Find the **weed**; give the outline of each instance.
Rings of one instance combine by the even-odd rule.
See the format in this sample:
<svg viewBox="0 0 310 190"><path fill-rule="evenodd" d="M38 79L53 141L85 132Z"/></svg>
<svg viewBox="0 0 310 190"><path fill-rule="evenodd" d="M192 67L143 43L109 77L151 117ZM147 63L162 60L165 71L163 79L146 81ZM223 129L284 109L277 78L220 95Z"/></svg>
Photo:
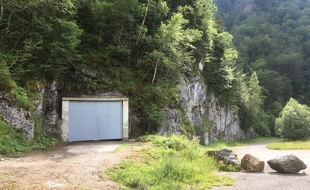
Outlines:
<svg viewBox="0 0 310 190"><path fill-rule="evenodd" d="M0 119L0 154L8 154L12 155L17 156L22 152L24 152L32 150L45 149L58 143L58 140L52 137L50 137L44 133L40 133L40 134L35 140L31 141L26 140L24 136L21 134L17 132L5 123Z"/></svg>
<svg viewBox="0 0 310 190"><path fill-rule="evenodd" d="M130 159L124 161L120 164L113 168L108 170L107 173L111 178L128 188L145 189L208 189L212 188L214 186L227 185L231 185L235 182L229 177L225 176L219 176L215 174L217 170L215 162L213 158L206 156L206 148L198 144L198 139L189 140L184 136L175 135L168 137L153 135L140 138L140 140L150 142L154 146L143 149L136 153L140 155L139 159L134 160Z"/></svg>
<svg viewBox="0 0 310 190"><path fill-rule="evenodd" d="M114 150L116 151L120 151L125 149L129 149L134 150L134 147L131 145L125 144L123 144L119 146Z"/></svg>
<svg viewBox="0 0 310 190"><path fill-rule="evenodd" d="M239 172L243 170L242 169L241 165L234 165L223 162L224 161L219 161L217 164L218 169L221 171L235 172Z"/></svg>

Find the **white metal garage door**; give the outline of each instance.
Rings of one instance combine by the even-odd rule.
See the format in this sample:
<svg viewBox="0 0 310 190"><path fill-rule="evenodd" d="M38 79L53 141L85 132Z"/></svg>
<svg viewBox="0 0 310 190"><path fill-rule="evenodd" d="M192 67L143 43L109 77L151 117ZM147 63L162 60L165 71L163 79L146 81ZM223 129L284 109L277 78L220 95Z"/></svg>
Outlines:
<svg viewBox="0 0 310 190"><path fill-rule="evenodd" d="M75 141L96 140L122 139L122 102L106 102L74 101L70 101L69 106L69 142Z"/></svg>

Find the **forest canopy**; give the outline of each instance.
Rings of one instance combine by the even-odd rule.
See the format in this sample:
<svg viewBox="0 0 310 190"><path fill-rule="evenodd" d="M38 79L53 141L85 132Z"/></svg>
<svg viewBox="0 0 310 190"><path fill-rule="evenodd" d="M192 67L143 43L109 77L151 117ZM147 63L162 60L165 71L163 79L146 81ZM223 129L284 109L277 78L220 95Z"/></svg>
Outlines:
<svg viewBox="0 0 310 190"><path fill-rule="evenodd" d="M265 98L264 108L270 117L269 126L274 126L275 119L291 97L303 104L310 105L310 54L309 50L310 46L310 1L306 0L298 0L294 1L288 0L275 0L271 1L265 0L252 0L248 1L244 0L234 1L220 0L216 0L215 3L218 7L219 12L228 31L234 36L233 43L239 53L240 60L243 64L243 71L249 76L255 71L262 87L263 94ZM272 133L275 134L273 128Z"/></svg>
<svg viewBox="0 0 310 190"><path fill-rule="evenodd" d="M132 134L139 134L147 132L154 132L163 118L165 110L177 103L179 90L178 88L180 76L202 72L205 84L212 93L219 97L219 104L231 106L241 119L241 124L244 129L254 127L259 135L269 134L266 123L261 123L255 127L255 121L261 121L260 117L267 118L264 109L273 114L280 110L287 97L307 88L306 82L300 86L293 86L300 81L307 81L305 72L300 78L294 77L305 65L306 58L302 56L307 45L274 58L273 64L280 67L269 66L270 56L274 49L270 46L271 40L269 35L265 34L259 37L251 36L244 38L243 34L251 34L266 30L271 31L268 26L261 26L255 29L250 25L240 25L239 29L231 25L227 27L235 36L233 41L244 40L243 46L236 45L241 56L237 52L232 43L233 37L225 28L216 6L212 0L183 0L179 1L165 0L26 0L22 1L16 0L1 1L0 2L0 37L1 41L0 52L0 90L12 93L18 89L34 92L38 91L40 86L47 82L56 80L63 90L84 91L102 90L106 92L112 92L117 91L130 98L131 106L131 114L137 116L140 120L138 128L132 129ZM300 38L306 38L307 25L303 27L297 27ZM247 79L242 72L243 68L247 72L256 71L257 75ZM301 14L294 17L301 22L308 23ZM253 17L250 23L256 23L255 28L261 20ZM225 12L221 12L225 24L229 22ZM251 47L253 37L260 45ZM277 83L267 83L271 76ZM199 63L203 65L203 71L199 71L198 67ZM269 12L257 9L261 15ZM265 56L259 56L261 51L265 51ZM299 63L293 66L289 60ZM289 34L277 32L278 36ZM294 39L289 37L288 41L293 43ZM289 73L284 74L286 69L291 69ZM262 90L258 85L263 85ZM250 98L254 96L260 99ZM268 104L264 104L265 98Z"/></svg>

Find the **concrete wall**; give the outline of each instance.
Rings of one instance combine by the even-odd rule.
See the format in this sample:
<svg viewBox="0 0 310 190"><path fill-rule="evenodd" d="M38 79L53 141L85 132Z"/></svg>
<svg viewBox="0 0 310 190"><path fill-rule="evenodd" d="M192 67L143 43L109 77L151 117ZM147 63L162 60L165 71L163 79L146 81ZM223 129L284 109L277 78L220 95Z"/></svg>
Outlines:
<svg viewBox="0 0 310 190"><path fill-rule="evenodd" d="M128 140L129 136L129 120L128 122L129 114L129 103L128 98L63 98L62 101L62 121L60 125L61 135L62 140L66 142L68 142L69 136L69 102L72 101L103 101L107 102L112 101L122 101L122 112L123 110L122 117L123 126L122 124L123 137L123 140Z"/></svg>

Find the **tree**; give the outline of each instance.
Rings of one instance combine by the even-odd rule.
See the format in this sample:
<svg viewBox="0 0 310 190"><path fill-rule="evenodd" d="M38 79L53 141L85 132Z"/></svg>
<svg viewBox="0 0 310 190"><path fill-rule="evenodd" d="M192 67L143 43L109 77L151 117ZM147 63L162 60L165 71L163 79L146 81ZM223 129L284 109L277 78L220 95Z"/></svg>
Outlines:
<svg viewBox="0 0 310 190"><path fill-rule="evenodd" d="M278 109L279 102L283 108L285 104L291 96L302 103L310 104L310 88L309 84L310 80L310 56L309 49L310 29L309 25L310 9L309 10L310 2L302 0L272 0L274 1L259 0L249 1L245 0L231 1L229 3L225 0L216 0L221 15L226 26L234 37L233 41L236 48L243 63L244 72L249 73L256 71L259 77L264 94L267 98L264 104L264 108L267 113L272 113L272 117L279 114L274 111ZM277 109L273 108L276 103ZM245 15L240 18L240 14Z"/></svg>
<svg viewBox="0 0 310 190"><path fill-rule="evenodd" d="M295 99L291 98L281 112L279 116L276 120L275 129L276 127L276 133L282 137L283 137L288 140L302 140L308 138L310 135L310 109L308 106L304 105L298 103Z"/></svg>
<svg viewBox="0 0 310 190"><path fill-rule="evenodd" d="M73 19L75 14L75 7L71 0L48 1L28 0L23 1L1 1L0 6L0 37L1 43L0 54L4 54L6 64L10 71L11 75L20 85L30 80L49 80L60 79L62 74L74 60L78 59L79 55L76 48L79 43L79 37L82 31L78 27Z"/></svg>
<svg viewBox="0 0 310 190"><path fill-rule="evenodd" d="M249 86L248 113L248 125L255 130L255 133L259 136L268 136L270 135L270 131L267 124L268 118L268 117L264 110L263 111L264 98L263 96L261 87L259 85L259 81L256 72L254 72L251 76Z"/></svg>

